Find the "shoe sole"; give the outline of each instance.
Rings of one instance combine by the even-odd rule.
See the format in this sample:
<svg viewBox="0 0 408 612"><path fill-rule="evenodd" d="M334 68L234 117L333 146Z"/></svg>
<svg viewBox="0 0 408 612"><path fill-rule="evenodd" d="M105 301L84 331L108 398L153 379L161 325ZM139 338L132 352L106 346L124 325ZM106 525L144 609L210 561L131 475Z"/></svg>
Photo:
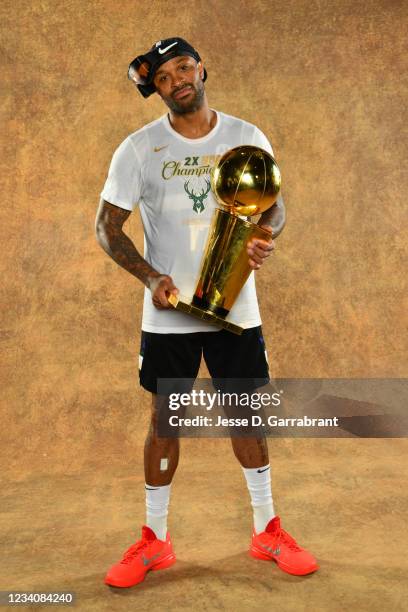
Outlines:
<svg viewBox="0 0 408 612"><path fill-rule="evenodd" d="M319 569L318 565L307 568L303 570L294 570L285 564L281 562L273 556L269 555L255 547L251 546L249 553L251 556L257 559L269 561L274 561L278 566L281 570L293 575L301 576L311 574Z"/></svg>
<svg viewBox="0 0 408 612"><path fill-rule="evenodd" d="M137 580L130 583L120 583L120 581L116 581L111 579L105 578L104 583L110 586L122 588L128 588L136 585L144 581L146 574L150 571L157 571L171 567L176 561L175 553L170 554L162 559L157 563L146 569L146 572L141 576Z"/></svg>

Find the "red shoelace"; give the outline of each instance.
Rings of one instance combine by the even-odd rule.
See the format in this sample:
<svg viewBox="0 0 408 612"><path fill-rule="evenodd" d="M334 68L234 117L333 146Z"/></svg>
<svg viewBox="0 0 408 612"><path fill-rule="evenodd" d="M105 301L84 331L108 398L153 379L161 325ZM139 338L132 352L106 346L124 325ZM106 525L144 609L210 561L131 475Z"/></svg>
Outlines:
<svg viewBox="0 0 408 612"><path fill-rule="evenodd" d="M283 543L283 544L287 545L290 550L296 551L300 551L302 550L298 545L294 539L285 531L281 528L279 532L277 535L277 544Z"/></svg>
<svg viewBox="0 0 408 612"><path fill-rule="evenodd" d="M149 540L140 540L140 541L131 546L125 553L120 563L123 564L129 564L135 557L138 554L149 544Z"/></svg>

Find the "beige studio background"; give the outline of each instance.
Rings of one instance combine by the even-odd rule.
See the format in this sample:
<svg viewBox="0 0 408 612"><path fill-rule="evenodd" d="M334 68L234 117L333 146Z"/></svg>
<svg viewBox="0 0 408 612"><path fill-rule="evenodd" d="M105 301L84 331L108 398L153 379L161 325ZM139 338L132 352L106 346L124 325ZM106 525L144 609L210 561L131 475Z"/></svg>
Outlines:
<svg viewBox="0 0 408 612"><path fill-rule="evenodd" d="M277 2L273 1L237 2L198 2L178 7L163 2L79 1L3 2L1 10L3 59L3 110L6 132L6 153L2 161L3 198L2 215L5 271L2 286L5 312L2 335L4 418L14 432L5 449L10 468L77 469L91 461L133 449L135 434L145 413L140 404L147 399L138 388L137 367L143 287L106 256L95 241L93 226L98 199L114 149L130 133L166 111L158 96L144 100L126 79L127 63L159 38L178 34L194 42L208 66L207 90L211 106L257 124L270 138L283 173L283 192L288 212L287 226L276 245L276 252L256 277L273 374L278 377L406 377L406 262L403 257L407 216L406 198L407 178L404 157L406 138L406 3L394 1ZM139 248L144 248L138 214L131 215L127 228Z"/></svg>
<svg viewBox="0 0 408 612"><path fill-rule="evenodd" d="M2 287L2 457L8 482L28 482L49 474L77 476L94 469L93 485L103 491L105 467L124 469L142 482L142 453L149 398L139 387L137 372L143 286L110 260L96 243L93 226L97 204L114 148L130 133L166 111L158 97L143 100L126 78L127 62L161 38L180 35L193 43L204 58L209 74L206 87L211 106L255 123L269 136L281 168L288 221L273 256L256 277L273 376L282 377L406 377L406 189L407 3L401 0L312 0L196 1L182 4L142 0L38 0L34 2L3 0L0 10L2 61L2 110L5 151L1 161L3 262ZM404 440L275 440L272 452L275 461L300 458L360 456L368 463L378 455L400 464L407 445ZM194 455L203 457L229 445L228 441L194 441ZM140 221L136 212L125 226L139 248L143 245ZM374 516L380 508L366 508L368 518Z"/></svg>

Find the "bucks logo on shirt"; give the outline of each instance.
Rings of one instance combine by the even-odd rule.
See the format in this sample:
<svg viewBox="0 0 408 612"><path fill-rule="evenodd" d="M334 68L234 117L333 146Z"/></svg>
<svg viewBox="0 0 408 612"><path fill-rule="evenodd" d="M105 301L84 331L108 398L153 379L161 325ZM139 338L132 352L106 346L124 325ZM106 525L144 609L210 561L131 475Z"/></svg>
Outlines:
<svg viewBox="0 0 408 612"><path fill-rule="evenodd" d="M210 180L206 178L205 182L201 180L199 185L197 179L193 179L187 180L184 184L184 188L188 196L193 202L193 211L197 213L202 213L205 208L204 200L205 201L211 188ZM204 186L202 183L204 182Z"/></svg>
<svg viewBox="0 0 408 612"><path fill-rule="evenodd" d="M161 174L162 178L167 181L177 178L190 177L183 181L184 189L189 198L193 203L193 211L198 214L202 213L205 209L205 201L211 189L209 176L215 164L222 155L210 155L199 155L185 156L182 160L164 159Z"/></svg>

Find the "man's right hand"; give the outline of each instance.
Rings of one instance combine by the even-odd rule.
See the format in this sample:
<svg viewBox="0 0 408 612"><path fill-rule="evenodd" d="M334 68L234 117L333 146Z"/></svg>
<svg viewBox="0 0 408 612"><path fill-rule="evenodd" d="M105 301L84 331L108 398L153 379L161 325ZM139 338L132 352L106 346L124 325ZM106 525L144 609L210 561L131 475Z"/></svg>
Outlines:
<svg viewBox="0 0 408 612"><path fill-rule="evenodd" d="M167 294L177 295L179 291L176 286L175 286L171 277L167 275L158 275L160 276L149 277L149 288L152 294L152 302L154 306L158 309L164 309L173 308L173 306L169 303L167 298Z"/></svg>

